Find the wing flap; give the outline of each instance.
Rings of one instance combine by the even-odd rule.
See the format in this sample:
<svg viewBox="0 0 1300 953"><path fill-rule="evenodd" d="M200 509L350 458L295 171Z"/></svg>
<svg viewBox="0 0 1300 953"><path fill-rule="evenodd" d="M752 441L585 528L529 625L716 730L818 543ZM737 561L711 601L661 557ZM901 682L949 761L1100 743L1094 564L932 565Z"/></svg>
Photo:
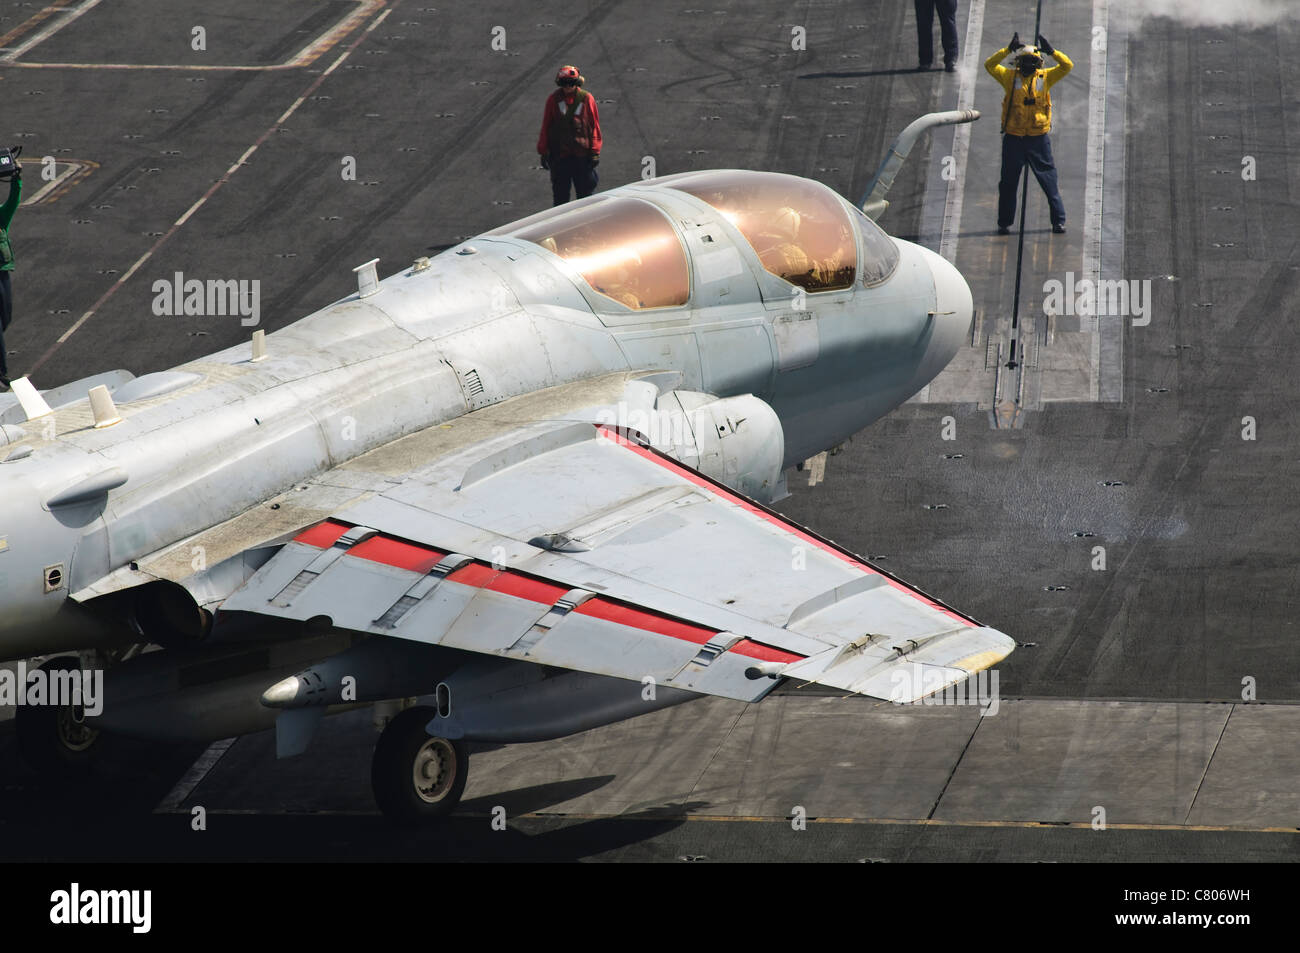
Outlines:
<svg viewBox="0 0 1300 953"><path fill-rule="evenodd" d="M591 592L453 554L450 564L446 554L358 528L331 522L303 533L279 552L257 577L224 603L223 611L245 611L305 621L325 617L335 627L398 637L459 649L754 701L771 688L770 680L755 678L755 649L743 638L602 597ZM783 652L781 658L792 661L801 656ZM407 599L409 611L393 613ZM391 562L376 561L381 554Z"/></svg>

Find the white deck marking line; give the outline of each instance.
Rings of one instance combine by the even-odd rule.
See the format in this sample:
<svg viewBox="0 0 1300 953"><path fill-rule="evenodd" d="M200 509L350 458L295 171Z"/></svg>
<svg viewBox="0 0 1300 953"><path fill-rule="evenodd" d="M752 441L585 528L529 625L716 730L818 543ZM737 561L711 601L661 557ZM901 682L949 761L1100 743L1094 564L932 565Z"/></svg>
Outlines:
<svg viewBox="0 0 1300 953"><path fill-rule="evenodd" d="M320 85L391 12L391 7L379 15L367 30L363 31L329 68L316 78L288 110L251 145L217 182L213 183L205 193L120 277L92 305L28 370L29 375L38 369L78 330L105 304L114 293L172 237L175 233L244 163Z"/></svg>
<svg viewBox="0 0 1300 953"><path fill-rule="evenodd" d="M176 812L237 739L232 737L214 742L203 752L171 790L155 808L154 813Z"/></svg>
<svg viewBox="0 0 1300 953"><path fill-rule="evenodd" d="M388 0L356 0L358 5L355 9L322 35L311 41L289 59L281 63L257 65L80 63L76 62L14 62L14 59L86 11L80 9L76 14L35 36L0 59L7 65L29 68L107 69L122 70L254 71L281 70L297 68L309 64L319 57L377 9L385 5ZM87 9L102 1L87 0Z"/></svg>
<svg viewBox="0 0 1300 953"><path fill-rule="evenodd" d="M954 126L953 151L954 164L958 174L947 185L938 252L944 259L955 265L959 232L963 210L966 165L968 158L972 123L961 123ZM959 74L958 109L973 108L985 5L985 0L970 0L968 27L958 69ZM932 380L906 402L908 403L929 403Z"/></svg>
<svg viewBox="0 0 1300 953"><path fill-rule="evenodd" d="M48 195L60 188L77 174L88 169L95 169L99 167L98 163L77 159L70 159L66 160L57 160L56 165L64 165L66 168L31 196L22 200L21 206L25 207L38 203Z"/></svg>
<svg viewBox="0 0 1300 953"><path fill-rule="evenodd" d="M69 25L99 4L102 0L86 0L79 6L70 10L62 10L54 15L57 19L52 18L52 22L3 56L0 56L0 62L10 64L18 57L34 46L48 38L58 31Z"/></svg>
<svg viewBox="0 0 1300 953"><path fill-rule="evenodd" d="M972 122L955 125L953 145L953 158L957 174L948 184L939 249L939 254L955 266L959 233L963 211L966 165L969 152ZM980 63L979 54L982 38L985 0L971 0L967 33L959 70L960 79L957 110L974 108L975 84Z"/></svg>
<svg viewBox="0 0 1300 953"><path fill-rule="evenodd" d="M0 51L8 52L11 48L11 41L18 40L27 33L38 28L40 23L61 12L72 5L73 0L52 0L46 6L0 36Z"/></svg>
<svg viewBox="0 0 1300 953"><path fill-rule="evenodd" d="M1092 283L1095 290L1101 277L1101 255L1106 113L1107 54L1104 43L1102 50L1092 49L1089 83L1088 128L1081 279ZM1098 402L1100 395L1100 362L1101 320L1095 315L1090 319L1093 324L1090 344L1089 394L1091 402ZM1093 0L1093 29L1101 28L1105 37L1108 29L1108 0Z"/></svg>

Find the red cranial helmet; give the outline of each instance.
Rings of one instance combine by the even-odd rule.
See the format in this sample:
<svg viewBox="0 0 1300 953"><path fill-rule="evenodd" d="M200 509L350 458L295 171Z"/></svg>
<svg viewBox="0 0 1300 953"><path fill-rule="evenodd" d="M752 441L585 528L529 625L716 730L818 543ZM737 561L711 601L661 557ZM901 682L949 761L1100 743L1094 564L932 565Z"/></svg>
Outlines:
<svg viewBox="0 0 1300 953"><path fill-rule="evenodd" d="M572 65L564 65L557 72L555 81L557 86L575 86L581 84L581 79L579 71L577 67Z"/></svg>

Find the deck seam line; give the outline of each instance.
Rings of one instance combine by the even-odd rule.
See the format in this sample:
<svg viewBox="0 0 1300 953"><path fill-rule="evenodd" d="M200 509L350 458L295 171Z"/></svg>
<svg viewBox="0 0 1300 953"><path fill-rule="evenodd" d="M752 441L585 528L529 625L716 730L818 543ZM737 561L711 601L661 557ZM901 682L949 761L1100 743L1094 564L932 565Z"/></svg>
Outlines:
<svg viewBox="0 0 1300 953"><path fill-rule="evenodd" d="M975 726L954 763L942 787L931 806L930 810L926 816L926 820L934 820L934 815L954 776L957 769L964 758L977 732L983 721L984 716L983 712L988 710L986 705L977 719Z"/></svg>
<svg viewBox="0 0 1300 953"><path fill-rule="evenodd" d="M1219 735L1206 761L1204 769L1195 789L1188 809L1184 818L1184 825L1189 822L1200 790L1207 776L1215 754L1225 734L1232 715L1235 711L1235 704L1230 708Z"/></svg>

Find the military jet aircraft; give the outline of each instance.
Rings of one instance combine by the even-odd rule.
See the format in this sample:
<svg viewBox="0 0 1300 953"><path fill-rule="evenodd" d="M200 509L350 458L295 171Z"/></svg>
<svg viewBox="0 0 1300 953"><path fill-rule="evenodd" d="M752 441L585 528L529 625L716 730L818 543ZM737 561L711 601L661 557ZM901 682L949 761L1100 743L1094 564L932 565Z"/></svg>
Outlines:
<svg viewBox="0 0 1300 953"><path fill-rule="evenodd" d="M913 395L954 357L972 322L972 296L961 274L930 250L889 237L864 211L816 181L777 173L714 169L637 182L503 226L378 281L374 261L359 267L357 292L279 331L168 371L134 377L121 370L41 393L22 380L0 411L0 659L44 656L49 677L104 671L103 704L19 708L18 742L31 761L54 773L79 769L104 731L158 740L212 740L274 727L280 757L304 752L325 713L381 702L393 710L371 763L374 795L388 817L411 824L452 811L465 787L470 742L513 743L555 738L711 694L756 703L784 679L910 702L998 662L1015 643L768 508L785 494L785 471L842 442ZM895 146L865 204L873 213L915 135L934 124L975 118L954 112L922 117Z"/></svg>

